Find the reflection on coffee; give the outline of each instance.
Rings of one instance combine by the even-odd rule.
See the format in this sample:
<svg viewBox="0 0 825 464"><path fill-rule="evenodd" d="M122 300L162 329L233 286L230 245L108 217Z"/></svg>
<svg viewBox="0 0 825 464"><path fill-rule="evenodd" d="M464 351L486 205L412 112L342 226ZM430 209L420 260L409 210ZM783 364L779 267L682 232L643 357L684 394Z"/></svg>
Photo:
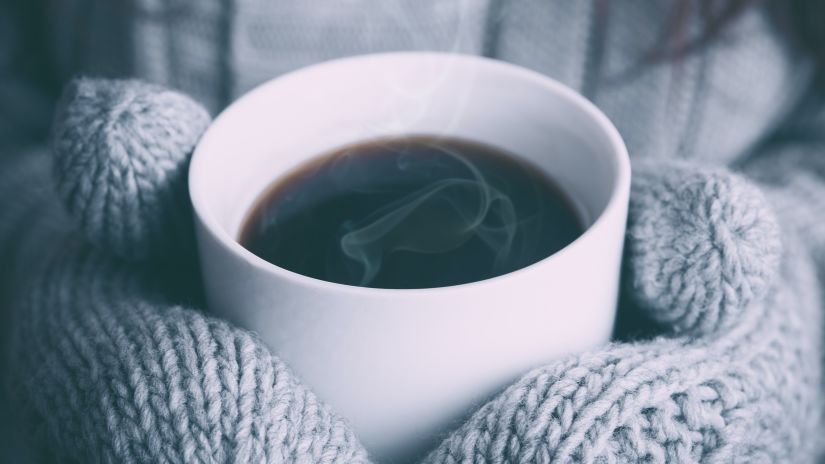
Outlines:
<svg viewBox="0 0 825 464"><path fill-rule="evenodd" d="M340 148L306 163L273 184L258 199L242 227L239 242L256 255L280 267L310 277L344 284L381 288L423 288L449 286L491 278L525 267L553 254L577 238L584 228L567 198L545 174L527 162L493 147L454 138L409 136L373 140Z"/></svg>

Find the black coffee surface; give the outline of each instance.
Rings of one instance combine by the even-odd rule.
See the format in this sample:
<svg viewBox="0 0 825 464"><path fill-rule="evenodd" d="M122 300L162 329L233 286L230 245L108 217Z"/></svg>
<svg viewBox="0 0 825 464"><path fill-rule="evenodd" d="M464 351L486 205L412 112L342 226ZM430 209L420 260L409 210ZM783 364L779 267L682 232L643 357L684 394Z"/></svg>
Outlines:
<svg viewBox="0 0 825 464"><path fill-rule="evenodd" d="M492 147L458 139L411 136L374 140L341 148L312 160L276 182L262 194L245 221L239 240L244 247L271 263L303 275L337 283L378 288L422 288L447 286L477 281L504 274L539 261L566 246L582 234L583 226L563 193L536 167Z"/></svg>

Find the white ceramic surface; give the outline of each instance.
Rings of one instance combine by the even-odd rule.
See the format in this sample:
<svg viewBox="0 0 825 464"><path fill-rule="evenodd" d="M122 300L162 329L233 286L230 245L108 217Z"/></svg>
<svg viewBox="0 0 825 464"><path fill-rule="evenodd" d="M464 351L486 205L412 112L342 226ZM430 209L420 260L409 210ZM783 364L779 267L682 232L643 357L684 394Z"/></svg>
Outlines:
<svg viewBox="0 0 825 464"><path fill-rule="evenodd" d="M439 438L490 397L530 369L570 353L594 348L608 341L614 321L630 179L629 157L617 130L597 108L570 89L540 74L509 64L477 57L431 53L391 53L348 58L315 65L274 79L239 99L218 117L198 144L190 167L190 191L194 205L202 269L210 311L258 333L318 396L351 421L363 443L378 461L400 461L437 444ZM255 198L274 180L313 156L352 142L393 134L452 135L486 143L526 158L547 172L573 200L588 228L584 234L561 251L537 263L506 275L469 284L433 289L399 290L360 288L321 281L286 271L259 258L235 242L242 222Z"/></svg>

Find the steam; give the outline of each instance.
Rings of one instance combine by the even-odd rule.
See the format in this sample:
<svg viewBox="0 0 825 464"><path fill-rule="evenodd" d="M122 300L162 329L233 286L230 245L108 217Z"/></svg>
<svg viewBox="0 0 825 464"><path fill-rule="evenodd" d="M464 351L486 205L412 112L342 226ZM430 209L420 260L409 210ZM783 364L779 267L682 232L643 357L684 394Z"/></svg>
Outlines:
<svg viewBox="0 0 825 464"><path fill-rule="evenodd" d="M422 15L430 15L415 2L375 2L362 19L362 47L365 51L386 52L385 36L388 24L393 26L394 41L404 43L404 50L447 52L446 57L468 53L479 48L477 28L490 12L483 2L472 0L456 0L439 6L438 18L442 20L438 33L421 33ZM382 87L391 108L388 115L379 122L370 122L352 135L363 135L364 131L375 135L408 132L432 114L433 106L438 105L437 111L445 112L438 104L441 99L437 96L446 86L450 93L450 111L444 115L445 121L439 125L443 134L450 134L459 123L470 102L476 76L474 71L467 77L465 67L457 66L462 60L449 58L428 64L422 62L421 67L413 74L406 73L403 77L391 72L383 76ZM461 73L462 86L452 85L450 81L454 79L457 71ZM501 15L500 11L494 7L492 14Z"/></svg>
<svg viewBox="0 0 825 464"><path fill-rule="evenodd" d="M509 197L488 183L481 172L470 162L460 154L441 147L434 147L462 163L470 176L439 179L380 208L358 223L345 225L348 229L340 240L340 247L344 254L362 267L363 273L359 285L368 286L380 272L384 258L391 253L401 251L428 254L449 252L460 247L476 236L494 253L493 272L500 271L506 264L518 226L515 208ZM397 159L400 169L407 160L402 156Z"/></svg>

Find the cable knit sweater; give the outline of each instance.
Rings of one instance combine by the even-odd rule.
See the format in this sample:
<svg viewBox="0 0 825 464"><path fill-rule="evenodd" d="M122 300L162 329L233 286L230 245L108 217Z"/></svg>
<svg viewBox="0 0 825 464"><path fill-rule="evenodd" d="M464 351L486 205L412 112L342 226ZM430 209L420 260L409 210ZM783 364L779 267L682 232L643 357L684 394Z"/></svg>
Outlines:
<svg viewBox="0 0 825 464"><path fill-rule="evenodd" d="M77 0L53 4L50 19L59 18L50 47L58 77L78 73L134 76L183 89L214 111L257 82L297 66L333 56L390 49L435 49L487 54L538 69L585 93L611 116L628 142L635 167L628 238L627 303L620 309L621 334L639 332L642 319L656 321L653 333L536 368L474 413L424 457L428 462L813 462L822 445L823 302L818 278L825 263L825 196L822 119L788 120L788 109L809 75L807 65L784 50L757 9L745 15L722 41L681 61L638 67L636 59L655 42L664 11L648 2L635 1L599 8L588 2L531 0L491 2L389 0L376 7L322 0L310 7L290 2L116 2ZM48 115L26 118L9 104L1 114L5 126L34 129L6 132L0 183L0 255L3 265L2 293L12 356L2 365L18 433L33 451L20 459L92 462L367 462L368 455L343 419L327 408L254 336L200 312L194 267L184 253L166 261L129 254L134 247L174 249L185 245L187 224L170 218L182 214L181 185L186 159L203 126L203 110L180 94L133 82L81 81L69 91L58 116L52 155L27 143ZM167 131L168 140L148 140L140 136L148 127ZM15 85L28 88L33 81L12 73ZM87 26L72 29L79 14Z"/></svg>

